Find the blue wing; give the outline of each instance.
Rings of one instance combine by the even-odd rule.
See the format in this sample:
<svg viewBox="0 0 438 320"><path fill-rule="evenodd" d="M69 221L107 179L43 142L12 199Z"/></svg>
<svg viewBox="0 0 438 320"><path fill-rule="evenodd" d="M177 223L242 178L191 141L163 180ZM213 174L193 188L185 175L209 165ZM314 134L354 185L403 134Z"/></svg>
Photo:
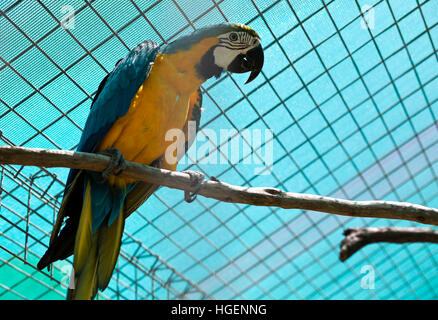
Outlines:
<svg viewBox="0 0 438 320"><path fill-rule="evenodd" d="M152 41L145 41L136 46L124 59L118 62L114 70L109 74L101 91L97 93L95 98L80 141L77 150L85 152L93 152L98 143L100 142L116 120L126 114L129 108L132 99L148 75L152 64L158 51L158 45Z"/></svg>
<svg viewBox="0 0 438 320"><path fill-rule="evenodd" d="M77 150L83 152L94 152L95 148L104 137L116 120L126 114L129 108L132 99L142 84L148 76L152 65L159 50L158 44L153 41L144 41L138 45L123 59L118 62L114 70L104 78L99 87L92 104L91 110L85 125ZM78 170L70 170L66 185L69 186Z"/></svg>

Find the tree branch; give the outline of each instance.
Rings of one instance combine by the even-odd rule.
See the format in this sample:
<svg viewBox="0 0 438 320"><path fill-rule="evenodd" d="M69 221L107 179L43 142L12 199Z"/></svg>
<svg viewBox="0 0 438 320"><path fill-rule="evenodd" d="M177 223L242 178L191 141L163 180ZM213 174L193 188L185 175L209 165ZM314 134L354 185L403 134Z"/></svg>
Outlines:
<svg viewBox="0 0 438 320"><path fill-rule="evenodd" d="M309 210L354 217L366 217L407 220L438 226L438 209L408 203L384 201L352 201L316 195L285 192L278 189L266 187L245 187L232 185L219 181L213 177L209 181L205 181L198 193L203 196L226 202L246 204L260 206L273 206L288 209L298 209ZM30 149L19 147L0 146L0 164L9 164L45 167L64 167L94 171L103 171L108 166L110 158L104 155L60 150ZM182 190L195 191L191 183L190 177L187 173L159 169L127 161L127 166L120 176Z"/></svg>
<svg viewBox="0 0 438 320"><path fill-rule="evenodd" d="M421 242L438 243L438 231L426 228L399 228L384 227L380 228L350 228L345 230L343 234L346 236L341 243L340 258L341 261L345 261L355 253L365 246L369 244L382 242L391 243L410 243Z"/></svg>

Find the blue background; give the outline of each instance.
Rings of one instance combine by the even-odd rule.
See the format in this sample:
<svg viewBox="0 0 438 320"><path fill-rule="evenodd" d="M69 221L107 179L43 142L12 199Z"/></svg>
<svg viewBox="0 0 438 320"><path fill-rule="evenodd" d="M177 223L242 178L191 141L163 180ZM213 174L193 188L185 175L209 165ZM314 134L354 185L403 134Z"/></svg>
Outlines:
<svg viewBox="0 0 438 320"><path fill-rule="evenodd" d="M0 116L1 144L53 149L75 149L86 120L93 95L100 81L133 46L147 38L163 43L206 25L228 21L247 23L260 34L265 52L263 74L246 86L246 75L223 75L219 80L212 79L203 84L204 98L201 126L219 134L220 129L271 129L273 133L274 166L270 175L254 175L256 165L242 163L247 156L263 155L264 145L240 156L238 163L179 165L178 170L189 168L232 184L247 186L271 186L286 190L360 200L400 200L438 208L438 135L436 118L438 114L438 0L347 1L249 0L238 1L182 0L67 1L0 0ZM384 226L424 226L404 221L351 218L320 213L222 203L201 196L192 204L184 203L182 191L162 188L127 221L120 259L108 289L98 298L125 299L209 298L224 299L434 299L438 296L436 244L416 244L402 245L376 244L366 247L342 264L338 258L342 231L349 227ZM44 169L32 167L4 166L2 170L2 196L0 222L0 299L63 299L70 262L57 262L53 271L38 272L34 266L48 244L53 218L67 173L66 169ZM74 8L74 29L62 29L59 22L67 16L60 10L66 3ZM374 29L364 28L360 9L366 4L374 7ZM375 277L375 289L363 289L363 266L372 266Z"/></svg>

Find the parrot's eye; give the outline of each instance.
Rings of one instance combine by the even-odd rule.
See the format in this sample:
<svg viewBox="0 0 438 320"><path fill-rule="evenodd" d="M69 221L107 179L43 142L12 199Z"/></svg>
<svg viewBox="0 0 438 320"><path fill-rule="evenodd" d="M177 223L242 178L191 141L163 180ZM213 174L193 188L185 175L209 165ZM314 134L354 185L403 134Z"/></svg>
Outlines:
<svg viewBox="0 0 438 320"><path fill-rule="evenodd" d="M232 32L232 33L229 34L229 38L231 41L235 41L239 38L238 37L237 33Z"/></svg>
<svg viewBox="0 0 438 320"><path fill-rule="evenodd" d="M257 42L257 39L253 39L252 43L254 46Z"/></svg>

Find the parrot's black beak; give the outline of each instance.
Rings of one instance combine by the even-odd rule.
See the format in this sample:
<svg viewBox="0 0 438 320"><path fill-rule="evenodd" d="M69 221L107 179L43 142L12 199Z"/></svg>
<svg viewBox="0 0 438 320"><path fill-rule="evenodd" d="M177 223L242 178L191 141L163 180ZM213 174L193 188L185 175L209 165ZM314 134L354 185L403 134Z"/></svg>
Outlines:
<svg viewBox="0 0 438 320"><path fill-rule="evenodd" d="M232 62L228 67L227 70L234 73L243 73L251 71L250 75L248 79L245 83L246 84L254 80L258 75L261 71L264 63L264 55L263 50L261 45L260 45L250 50L245 54L239 54Z"/></svg>

